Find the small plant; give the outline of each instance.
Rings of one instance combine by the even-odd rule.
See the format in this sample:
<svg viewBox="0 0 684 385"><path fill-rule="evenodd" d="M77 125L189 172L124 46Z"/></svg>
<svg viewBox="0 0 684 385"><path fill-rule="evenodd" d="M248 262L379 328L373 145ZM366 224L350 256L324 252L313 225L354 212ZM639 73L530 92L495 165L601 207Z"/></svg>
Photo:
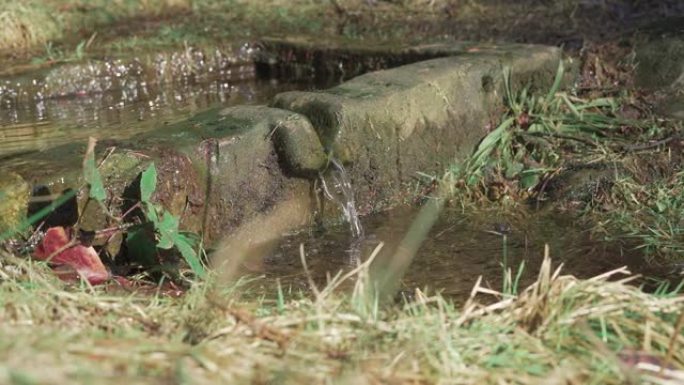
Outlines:
<svg viewBox="0 0 684 385"><path fill-rule="evenodd" d="M152 162L141 175L140 184L140 204L147 220L152 224L155 235L157 248L168 250L174 248L178 251L198 277L205 277L205 271L196 250L198 237L193 234L179 231L180 222L178 218L151 200L156 189L157 173L155 166ZM84 178L89 188L89 197L105 207L104 201L107 196L99 171L95 164L94 151L95 141L91 139L83 162ZM143 227L130 228L128 236L134 239L142 235ZM152 250L145 250L145 252L155 252Z"/></svg>
<svg viewBox="0 0 684 385"><path fill-rule="evenodd" d="M179 219L175 216L160 206L152 202L151 198L156 188L157 174L155 165L152 162L149 167L142 173L140 186L141 202L146 218L153 224L157 238L157 247L161 249L168 249L175 248L177 249L193 271L199 277L205 277L205 271L196 250L197 236L190 233L179 231Z"/></svg>
<svg viewBox="0 0 684 385"><path fill-rule="evenodd" d="M201 251L200 238L197 234L179 231L180 219L151 200L156 189L157 173L153 162L140 175L140 201L120 217L112 215L107 204L108 195L95 159L95 151L96 139L90 138L83 161L83 173L84 185L77 190L70 189L51 203L23 221L18 227L0 235L0 242L4 242L21 236L26 230L40 222L52 212L77 196L79 191L87 191L87 196L82 211L93 201L99 205L105 215L119 224L115 227L93 231L85 231L79 228L80 218L74 226L59 226L47 228L42 241L33 256L56 265L67 265L74 269L80 276L88 279L91 284L101 283L108 280L108 275L97 253L91 245L95 239L108 239L117 233L124 233L132 257L148 267L154 267L160 263L156 258L159 249L165 250L176 249L198 278L206 278L206 272L199 256ZM140 208L142 223L123 223L126 216L133 211L133 208Z"/></svg>

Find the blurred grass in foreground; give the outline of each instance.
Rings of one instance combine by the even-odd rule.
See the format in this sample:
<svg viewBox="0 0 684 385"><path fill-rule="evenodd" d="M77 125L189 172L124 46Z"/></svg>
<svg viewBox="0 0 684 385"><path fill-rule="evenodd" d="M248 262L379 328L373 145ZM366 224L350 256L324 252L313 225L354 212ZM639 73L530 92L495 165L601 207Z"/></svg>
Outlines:
<svg viewBox="0 0 684 385"><path fill-rule="evenodd" d="M620 269L586 281L552 271L549 258L544 262L536 282L516 295L504 295L478 285L463 307L458 307L448 299L418 291L411 302L379 308L363 286L368 284L368 264L361 265L353 274L334 278L327 287L314 289L312 297L282 289L273 301L248 299L242 284L221 288L210 279L196 284L180 298L109 291L105 288L67 287L52 276L44 265L4 255L0 260L0 382L19 384L48 383L280 383L401 384L405 383L520 384L630 383L663 384L684 381L684 336L681 329L684 296L669 288L650 295L631 285L628 273ZM356 280L356 291L341 294L336 288L343 279Z"/></svg>

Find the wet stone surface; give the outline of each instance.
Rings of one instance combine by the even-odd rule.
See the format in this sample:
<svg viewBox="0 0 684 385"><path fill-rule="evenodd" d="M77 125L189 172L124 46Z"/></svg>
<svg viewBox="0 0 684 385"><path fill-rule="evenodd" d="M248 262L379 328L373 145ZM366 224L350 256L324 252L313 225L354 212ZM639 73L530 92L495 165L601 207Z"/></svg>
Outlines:
<svg viewBox="0 0 684 385"><path fill-rule="evenodd" d="M326 79L331 77L343 81L365 73L436 58L461 54L475 50L493 50L496 45L459 42L438 42L418 45L404 44L399 42L383 43L365 41L361 43L351 39L325 39L300 36L284 38L263 38L259 44L260 49L255 56L256 69L259 74L281 78Z"/></svg>

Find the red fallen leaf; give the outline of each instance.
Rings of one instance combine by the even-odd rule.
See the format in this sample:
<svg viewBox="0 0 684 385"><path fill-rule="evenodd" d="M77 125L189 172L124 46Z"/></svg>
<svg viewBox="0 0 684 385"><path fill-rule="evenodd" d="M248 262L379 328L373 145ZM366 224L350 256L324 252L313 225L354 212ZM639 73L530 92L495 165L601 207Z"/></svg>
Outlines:
<svg viewBox="0 0 684 385"><path fill-rule="evenodd" d="M42 242L35 250L34 255L37 259L46 260L56 266L57 276L64 280L71 280L80 276L88 280L91 284L95 285L100 284L109 280L110 275L103 264L93 247L88 247L78 244L70 246L70 238L66 230L62 227L53 227L48 229ZM72 269L74 270L74 275L67 272Z"/></svg>

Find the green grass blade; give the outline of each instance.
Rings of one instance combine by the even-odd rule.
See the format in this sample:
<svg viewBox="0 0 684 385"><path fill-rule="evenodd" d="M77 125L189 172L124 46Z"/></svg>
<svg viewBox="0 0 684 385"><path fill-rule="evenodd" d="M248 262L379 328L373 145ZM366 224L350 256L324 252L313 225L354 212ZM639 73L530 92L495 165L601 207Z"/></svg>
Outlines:
<svg viewBox="0 0 684 385"><path fill-rule="evenodd" d="M475 171L483 167L492 151L496 148L504 136L505 132L513 125L515 118L511 117L505 120L494 130L487 135L480 143L471 160L470 171Z"/></svg>
<svg viewBox="0 0 684 385"><path fill-rule="evenodd" d="M560 88L564 73L564 65L563 60L560 60L552 86L549 90L546 99L546 103L551 103L553 100L556 94Z"/></svg>
<svg viewBox="0 0 684 385"><path fill-rule="evenodd" d="M83 163L83 173L84 179L89 186L89 197L102 204L106 198L106 191L103 184L101 175L97 167L95 160L94 151L96 143L95 139L91 137L89 141L88 146Z"/></svg>

